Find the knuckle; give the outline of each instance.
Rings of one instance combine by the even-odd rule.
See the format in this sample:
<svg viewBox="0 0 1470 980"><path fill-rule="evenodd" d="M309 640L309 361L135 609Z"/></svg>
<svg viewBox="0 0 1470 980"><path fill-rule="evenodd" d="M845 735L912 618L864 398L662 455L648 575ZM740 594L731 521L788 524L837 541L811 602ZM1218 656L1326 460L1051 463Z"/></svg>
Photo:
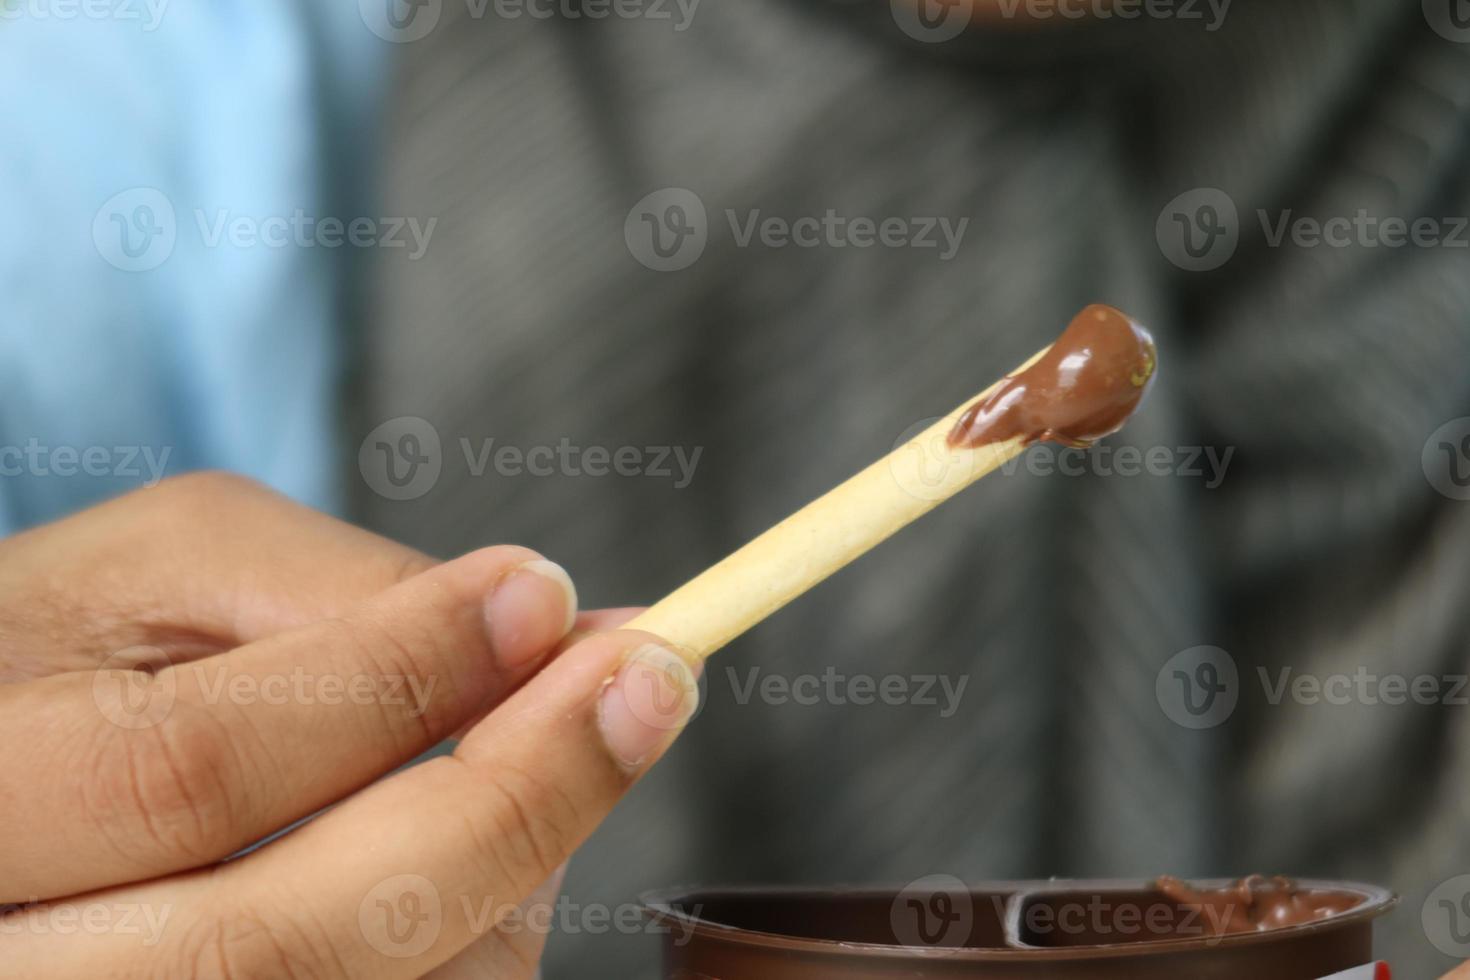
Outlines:
<svg viewBox="0 0 1470 980"><path fill-rule="evenodd" d="M166 478L149 491L157 502L175 505L203 504L218 507L221 502L259 497L272 494L263 484L242 475L222 470L203 470Z"/></svg>
<svg viewBox="0 0 1470 980"><path fill-rule="evenodd" d="M433 630L416 628L412 623L397 619L362 616L334 621L331 628L337 635L329 641L340 645L346 652L346 682L371 684L375 693L370 702L377 708L381 721L391 733L404 735L403 749L414 748L426 740L437 740L439 735L433 701L419 705L409 691L431 691L440 686L437 665L444 663L440 639Z"/></svg>
<svg viewBox="0 0 1470 980"><path fill-rule="evenodd" d="M233 849L239 828L245 825L248 795L239 788L237 751L223 726L200 708L177 703L169 717L153 727L129 731L113 730L103 734L84 785L85 808L91 819L115 846L150 868L199 864L218 859Z"/></svg>
<svg viewBox="0 0 1470 980"><path fill-rule="evenodd" d="M132 523L137 534L195 534L198 528L219 521L222 514L238 519L243 513L277 498L274 492L250 478L223 471L196 471L164 479L155 486L137 490L125 500L136 507Z"/></svg>
<svg viewBox="0 0 1470 980"><path fill-rule="evenodd" d="M284 916L267 916L248 908L230 908L225 913L203 916L183 935L172 957L176 970L163 972L168 976L186 976L203 980L321 980L346 976L320 940L304 922L294 922Z"/></svg>
<svg viewBox="0 0 1470 980"><path fill-rule="evenodd" d="M474 825L474 845L489 865L500 870L508 879L519 881L530 887L550 876L566 859L580 837L581 817L573 800L551 781L518 767L501 765L486 786L495 797L489 826Z"/></svg>

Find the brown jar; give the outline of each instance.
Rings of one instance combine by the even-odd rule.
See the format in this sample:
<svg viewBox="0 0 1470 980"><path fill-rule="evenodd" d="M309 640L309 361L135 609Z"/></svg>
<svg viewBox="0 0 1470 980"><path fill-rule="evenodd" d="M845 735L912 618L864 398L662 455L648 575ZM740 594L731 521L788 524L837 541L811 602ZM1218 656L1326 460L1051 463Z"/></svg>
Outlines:
<svg viewBox="0 0 1470 980"><path fill-rule="evenodd" d="M722 889L677 891L644 896L646 910L664 937L664 976L673 980L847 980L851 978L985 978L989 980L1317 980L1373 962L1373 921L1396 904L1396 897L1384 889L1356 883L1301 881L1297 888L1343 910L1323 919L1254 932L1221 935L1207 909L1176 903L1151 883L1095 881L984 883L968 887L942 875L898 889ZM1201 889L1229 887L1224 881L1198 883Z"/></svg>

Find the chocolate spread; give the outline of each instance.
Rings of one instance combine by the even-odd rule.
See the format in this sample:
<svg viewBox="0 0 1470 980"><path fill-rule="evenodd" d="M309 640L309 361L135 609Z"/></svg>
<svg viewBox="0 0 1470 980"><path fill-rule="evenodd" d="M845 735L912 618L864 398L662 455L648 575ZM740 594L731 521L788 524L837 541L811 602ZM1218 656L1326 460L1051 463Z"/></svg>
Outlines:
<svg viewBox="0 0 1470 980"><path fill-rule="evenodd" d="M1360 897L1340 892L1313 891L1299 888L1293 880L1279 876L1268 878L1257 874L1241 879L1226 888L1199 890L1174 877L1160 877L1155 886L1168 898L1181 906L1202 911L1207 927L1216 935L1261 932L1321 920L1350 910L1362 903Z"/></svg>
<svg viewBox="0 0 1470 980"><path fill-rule="evenodd" d="M1082 448L1120 429L1136 410L1154 376L1156 367L1156 347L1148 331L1114 308L1099 304L1090 306L1077 315L1049 350L1030 367L1004 380L993 392L965 411L947 438L951 445L973 448L1022 436L1026 445L1044 439Z"/></svg>

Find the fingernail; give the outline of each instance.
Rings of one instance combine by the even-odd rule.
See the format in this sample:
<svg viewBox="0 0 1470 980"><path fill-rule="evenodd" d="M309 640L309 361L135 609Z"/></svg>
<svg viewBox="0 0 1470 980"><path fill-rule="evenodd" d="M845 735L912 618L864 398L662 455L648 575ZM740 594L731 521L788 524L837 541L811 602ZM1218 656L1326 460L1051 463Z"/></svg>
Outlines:
<svg viewBox="0 0 1470 980"><path fill-rule="evenodd" d="M650 757L686 726L699 705L699 694L696 677L686 661L667 649L651 644L637 649L625 659L618 672L602 693L599 703L599 725L605 744L620 764L629 769L641 768Z"/></svg>
<svg viewBox="0 0 1470 980"><path fill-rule="evenodd" d="M533 560L516 567L496 585L486 603L487 627L493 653L502 668L509 671L517 670L540 658L569 632L577 615L577 595L571 578L561 566L547 560Z"/></svg>

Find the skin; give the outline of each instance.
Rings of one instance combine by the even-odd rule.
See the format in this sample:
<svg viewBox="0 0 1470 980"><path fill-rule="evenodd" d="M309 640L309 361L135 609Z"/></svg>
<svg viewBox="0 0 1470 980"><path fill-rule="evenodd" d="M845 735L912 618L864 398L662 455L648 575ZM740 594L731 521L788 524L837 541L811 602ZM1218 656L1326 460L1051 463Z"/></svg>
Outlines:
<svg viewBox="0 0 1470 980"><path fill-rule="evenodd" d="M576 598L552 579L521 568L541 556L520 547L487 547L446 564L306 509L238 478L207 474L182 477L0 543L0 743L11 747L0 770L0 902L18 904L0 919L0 976L434 978L534 976L546 930L506 929L504 910L554 900L566 861L623 794L669 746L689 704L634 729L640 757L629 763L626 740L605 738L603 717L636 680L628 658L658 638L616 629L634 610L581 613L568 633ZM422 909L427 881L441 905L437 935L421 949L383 943L373 908ZM264 697L266 680L304 673L314 678L369 679L363 696ZM464 735L453 756L387 775L456 731ZM259 850L221 864L238 850L329 805L329 812ZM138 909L167 914L161 931L140 936ZM144 694L138 714L117 715L125 684ZM72 905L99 917L87 929L55 913ZM380 684L385 677L418 684L418 702ZM155 664L155 677L115 668L135 657ZM494 909L489 918L462 914L461 909Z"/></svg>

